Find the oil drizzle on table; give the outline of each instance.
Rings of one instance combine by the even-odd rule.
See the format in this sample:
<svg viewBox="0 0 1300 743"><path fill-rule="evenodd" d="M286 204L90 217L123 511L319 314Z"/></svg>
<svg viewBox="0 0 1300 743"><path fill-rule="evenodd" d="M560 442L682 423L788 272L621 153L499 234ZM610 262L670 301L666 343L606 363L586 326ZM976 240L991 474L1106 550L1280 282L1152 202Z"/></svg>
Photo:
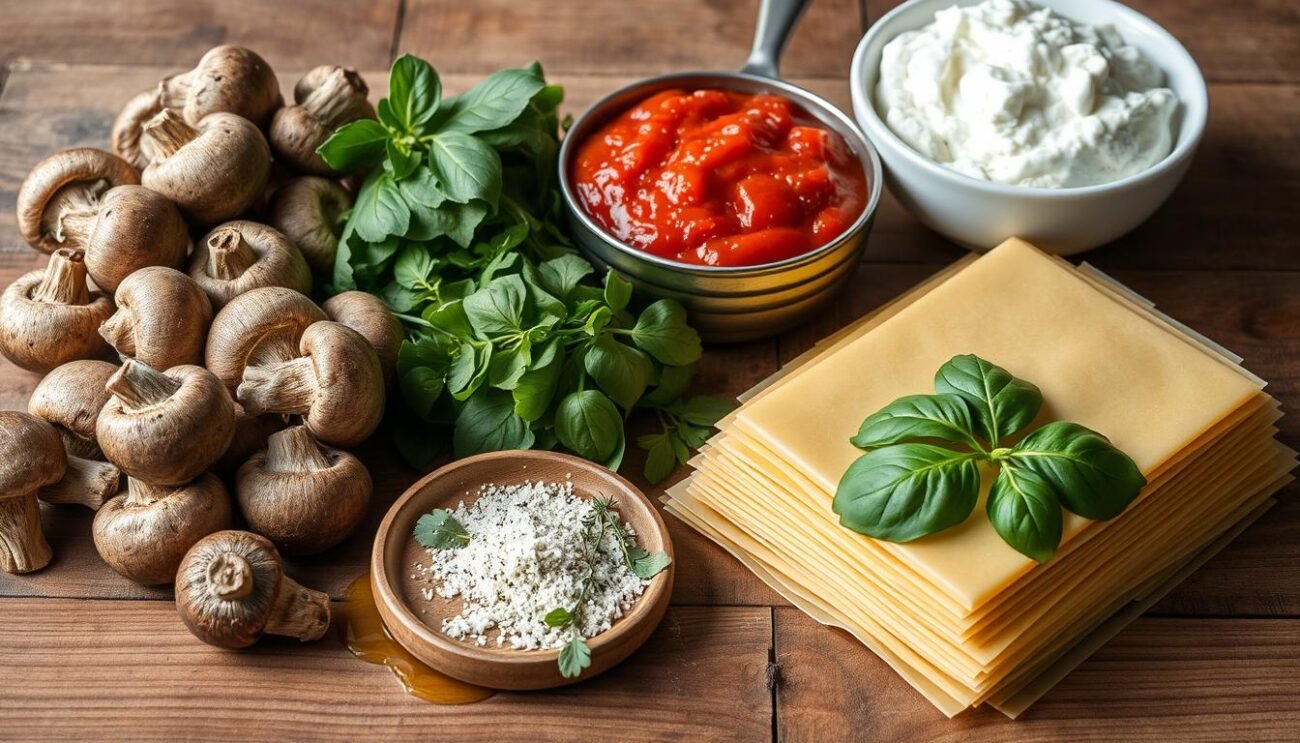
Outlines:
<svg viewBox="0 0 1300 743"><path fill-rule="evenodd" d="M495 690L468 684L434 670L417 659L389 636L376 607L369 575L361 575L349 585L337 622L340 641L356 656L364 661L388 667L401 682L409 693L428 702L447 705L466 704L484 700L495 694Z"/></svg>

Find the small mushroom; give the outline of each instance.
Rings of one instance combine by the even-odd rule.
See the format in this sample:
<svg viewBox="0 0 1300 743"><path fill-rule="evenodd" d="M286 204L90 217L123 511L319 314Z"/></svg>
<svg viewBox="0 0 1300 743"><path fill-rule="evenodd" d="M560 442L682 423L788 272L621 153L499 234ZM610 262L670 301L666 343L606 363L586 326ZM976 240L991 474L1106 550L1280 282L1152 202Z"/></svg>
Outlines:
<svg viewBox="0 0 1300 743"><path fill-rule="evenodd" d="M216 314L209 331L205 355L206 365L233 395L242 380L247 366L274 365L297 358L299 341L306 328L312 324L327 319L325 313L303 293L280 287L268 287L252 290L236 297Z"/></svg>
<svg viewBox="0 0 1300 743"><path fill-rule="evenodd" d="M269 130L269 140L276 155L302 171L322 175L334 175L335 171L315 152L339 127L360 119L375 117L375 111L367 101L368 87L356 71L338 66L328 65L314 68L295 87L295 105L282 107L274 113Z"/></svg>
<svg viewBox="0 0 1300 743"><path fill-rule="evenodd" d="M208 114L223 112L237 115L247 119L260 128L266 128L274 111L283 105L279 83L272 69L263 58L249 49L232 45L224 45L208 50L193 70L165 78L159 84L156 98L160 106L181 111L186 121L195 126Z"/></svg>
<svg viewBox="0 0 1300 743"><path fill-rule="evenodd" d="M134 272L121 283L115 295L118 310L99 327L99 334L124 358L135 358L158 370L164 370L182 364L201 364L208 330L213 314L210 300L196 282L184 273L168 267L147 267Z"/></svg>
<svg viewBox="0 0 1300 743"><path fill-rule="evenodd" d="M117 467L101 460L103 456L96 438L95 429L99 414L109 397L105 384L118 368L114 364L97 360L77 360L57 367L42 379L33 392L28 404L28 412L50 422L60 434L67 457L68 466L64 477L57 483L41 488L37 496L46 503L82 505L95 510L119 492L122 476Z"/></svg>
<svg viewBox="0 0 1300 743"><path fill-rule="evenodd" d="M371 477L361 461L347 452L320 445L305 426L297 425L271 435L266 450L256 453L239 469L236 482L236 495L241 512L251 530L268 538L287 554L315 554L334 547L352 534L364 519L373 488Z"/></svg>
<svg viewBox="0 0 1300 743"><path fill-rule="evenodd" d="M299 343L299 357L276 364L248 366L237 389L237 398L249 414L258 415L270 412L301 416L306 427L320 440L338 446L349 447L361 443L373 433L382 419L385 401L383 376L378 357L368 341L354 330L336 322L326 321L313 324L305 330Z"/></svg>
<svg viewBox="0 0 1300 743"><path fill-rule="evenodd" d="M61 247L82 248L98 216L100 199L108 191L118 186L140 184L140 175L128 162L112 154L94 148L76 148L50 155L35 166L21 186L16 203L16 217L19 229L25 241L34 248L49 254Z"/></svg>
<svg viewBox="0 0 1300 743"><path fill-rule="evenodd" d="M52 558L52 551L43 533L36 493L39 488L59 481L66 471L66 456L58 433L52 425L38 417L18 411L0 411L0 569L13 574L29 573L45 567Z"/></svg>
<svg viewBox="0 0 1300 743"><path fill-rule="evenodd" d="M160 372L138 361L128 359L105 385L113 395L101 411L96 428L97 439L107 459L131 477L156 485L178 485L192 480L218 460L228 447L234 432L234 409L228 394L216 377L200 366L182 365Z"/></svg>
<svg viewBox="0 0 1300 743"><path fill-rule="evenodd" d="M352 205L352 196L335 181L316 176L303 176L289 181L277 191L272 204L269 222L297 246L312 269L318 273L326 274L332 271L344 222L343 216Z"/></svg>
<svg viewBox="0 0 1300 743"><path fill-rule="evenodd" d="M349 291L337 295L326 301L322 307L329 318L355 330L368 340L379 357L384 376L386 390L391 391L396 381L396 369L398 354L405 335L402 326L390 309L375 295L359 291Z"/></svg>
<svg viewBox="0 0 1300 743"><path fill-rule="evenodd" d="M102 559L119 574L135 582L147 585L170 583L175 579L179 565L186 552L203 537L231 527L233 515L229 495L219 479L212 474L206 473L190 483L179 486L152 486L134 478L128 479L128 492L109 501L96 514L93 525L94 544Z"/></svg>
<svg viewBox="0 0 1300 743"><path fill-rule="evenodd" d="M232 475L254 454L266 448L268 439L271 435L285 427L284 416L269 414L255 416L247 414L238 402L234 402L235 414L235 432L230 445L212 469L223 476Z"/></svg>
<svg viewBox="0 0 1300 743"><path fill-rule="evenodd" d="M298 638L302 641L315 641L326 633L330 620L330 604L328 594L305 588L284 574L282 559L272 543L263 537L247 532L229 530L209 535L194 545L184 557L176 575L176 602L181 619L197 638L211 645L232 649L248 647L258 641L264 633Z"/></svg>
<svg viewBox="0 0 1300 743"><path fill-rule="evenodd" d="M240 220L223 224L214 229L200 241L190 261L189 273L211 300L213 306L219 309L240 294L262 287L284 287L305 294L310 294L312 282L311 273L302 255L290 240L277 230L255 222Z"/></svg>
<svg viewBox="0 0 1300 743"><path fill-rule="evenodd" d="M144 124L163 109L156 86L148 90L140 92L128 100L113 122L111 133L111 144L114 152L138 170L142 170L150 163L152 154L150 144L142 136Z"/></svg>
<svg viewBox="0 0 1300 743"><path fill-rule="evenodd" d="M142 267L155 265L180 266L189 246L188 230L177 207L165 197L139 185L135 170L120 158L98 150L83 148L58 153L42 161L31 172L20 189L18 212L20 227L28 243L48 253L60 247L84 249L87 271L99 288L111 294L125 276Z"/></svg>
<svg viewBox="0 0 1300 743"><path fill-rule="evenodd" d="M113 300L100 291L89 291L83 251L61 248L52 254L46 267L25 274L12 283L0 296L0 353L22 368L43 373L72 360L106 357L111 350L97 332L99 325L114 312Z"/></svg>
<svg viewBox="0 0 1300 743"><path fill-rule="evenodd" d="M187 217L200 224L212 224L238 216L253 204L267 182L270 166L270 150L260 131L247 119L228 113L212 113L191 125L170 109L164 109L144 126L144 136L149 142L152 158L141 177L143 185L171 199Z"/></svg>

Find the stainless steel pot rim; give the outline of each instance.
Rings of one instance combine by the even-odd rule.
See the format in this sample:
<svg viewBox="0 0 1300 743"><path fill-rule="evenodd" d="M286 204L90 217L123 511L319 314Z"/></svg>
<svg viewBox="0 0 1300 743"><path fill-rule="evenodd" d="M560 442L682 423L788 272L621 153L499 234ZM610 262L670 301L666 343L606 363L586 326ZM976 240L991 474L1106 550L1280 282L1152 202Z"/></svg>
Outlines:
<svg viewBox="0 0 1300 743"><path fill-rule="evenodd" d="M877 209L883 189L883 167L875 149L851 118L823 98L801 87L782 80L740 72L695 71L674 73L654 77L618 89L601 98L581 115L564 137L559 154L559 176L562 196L571 212L594 235L607 245L638 260L687 275L724 279L728 277L744 278L779 273L810 263L837 249L864 229ZM867 203L852 225L833 241L811 252L777 262L752 266L721 267L685 264L639 250L616 239L590 217L574 196L568 166L574 146L573 132L579 132L592 118L635 90L659 88L690 81L699 86L701 79L729 82L740 81L776 90L793 98L807 109L812 116L832 118L855 139L853 144L869 180Z"/></svg>

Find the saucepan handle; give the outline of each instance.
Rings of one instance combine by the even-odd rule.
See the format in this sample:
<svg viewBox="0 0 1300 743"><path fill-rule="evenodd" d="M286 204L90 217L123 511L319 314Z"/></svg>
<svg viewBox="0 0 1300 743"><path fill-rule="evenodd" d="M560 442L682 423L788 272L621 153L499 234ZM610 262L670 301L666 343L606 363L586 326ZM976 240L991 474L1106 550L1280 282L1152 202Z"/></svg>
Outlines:
<svg viewBox="0 0 1300 743"><path fill-rule="evenodd" d="M811 0L761 0L751 54L742 69L743 73L752 74L775 79L779 77L779 60L784 47L791 33Z"/></svg>

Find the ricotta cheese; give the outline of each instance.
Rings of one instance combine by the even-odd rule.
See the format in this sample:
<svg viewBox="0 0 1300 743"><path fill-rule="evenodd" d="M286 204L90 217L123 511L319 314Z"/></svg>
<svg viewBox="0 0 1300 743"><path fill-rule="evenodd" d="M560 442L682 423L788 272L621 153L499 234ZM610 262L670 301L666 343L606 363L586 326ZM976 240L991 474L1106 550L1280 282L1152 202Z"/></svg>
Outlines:
<svg viewBox="0 0 1300 743"><path fill-rule="evenodd" d="M938 10L933 23L919 30L902 33L884 47L876 95L877 107L888 126L908 145L931 160L966 175L1008 185L1050 188L1082 187L1110 182L1144 171L1168 155L1174 143L1173 118L1179 104L1175 93L1163 86L1164 74L1110 26L1085 26L1021 0L987 0L977 5Z"/></svg>

